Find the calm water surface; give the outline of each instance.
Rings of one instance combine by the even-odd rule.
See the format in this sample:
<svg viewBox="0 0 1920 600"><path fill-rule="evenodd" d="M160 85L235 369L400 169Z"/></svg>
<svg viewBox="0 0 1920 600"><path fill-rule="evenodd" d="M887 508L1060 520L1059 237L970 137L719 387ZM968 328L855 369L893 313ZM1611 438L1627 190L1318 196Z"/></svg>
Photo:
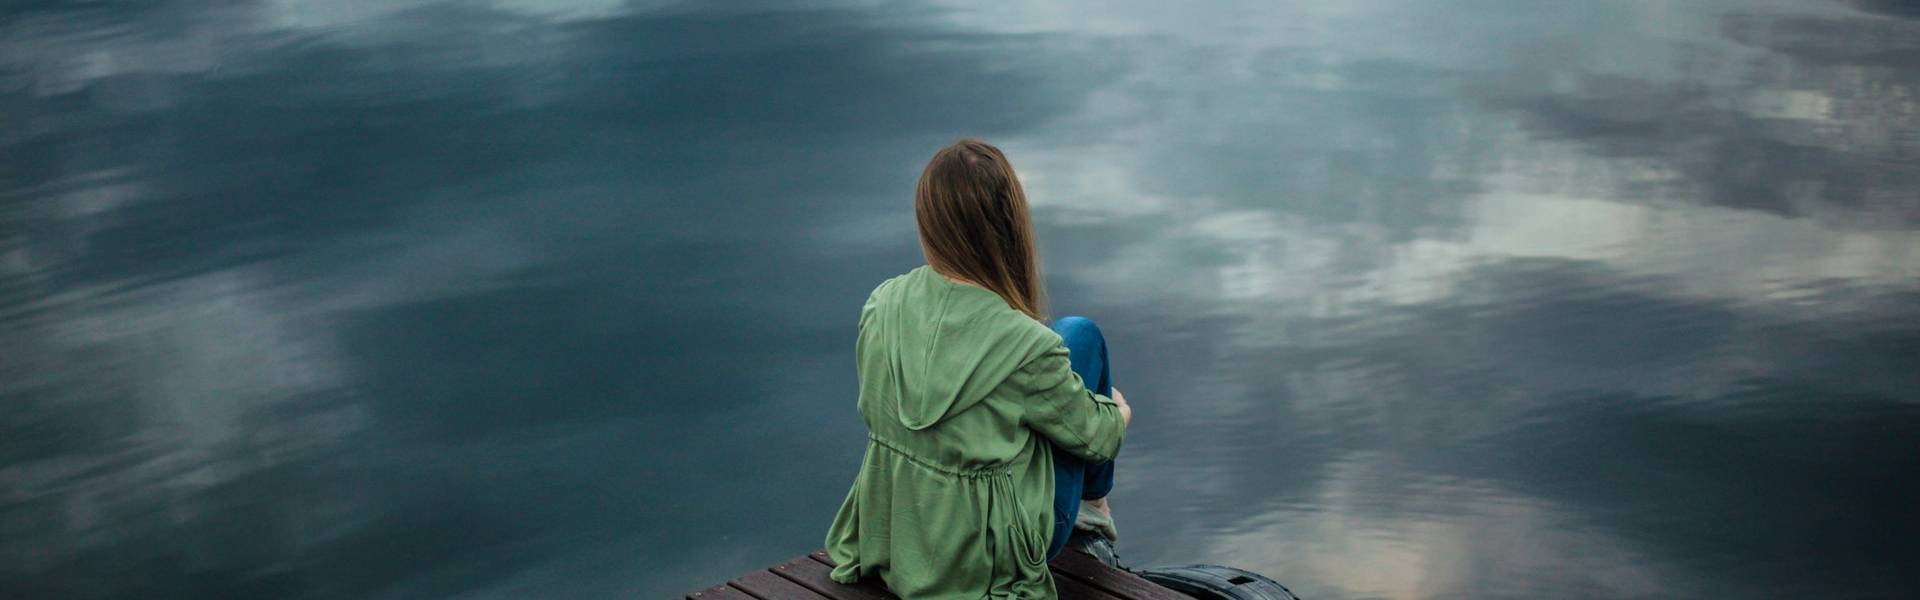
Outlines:
<svg viewBox="0 0 1920 600"><path fill-rule="evenodd" d="M1117 381L1139 408L1114 497L1130 563L1220 562L1261 570L1312 598L1912 597L1920 543L1920 4L1893 0L1557 2L1380 0L1220 4L1075 2L1007 9L966 3L821 5L233 0L221 2L14 2L0 14L0 598L662 598L815 548L855 471L862 442L851 354L858 305L876 282L918 264L909 206L913 177L935 147L967 134L999 142L1016 161L1033 197L1057 311L1096 317L1112 338Z"/></svg>

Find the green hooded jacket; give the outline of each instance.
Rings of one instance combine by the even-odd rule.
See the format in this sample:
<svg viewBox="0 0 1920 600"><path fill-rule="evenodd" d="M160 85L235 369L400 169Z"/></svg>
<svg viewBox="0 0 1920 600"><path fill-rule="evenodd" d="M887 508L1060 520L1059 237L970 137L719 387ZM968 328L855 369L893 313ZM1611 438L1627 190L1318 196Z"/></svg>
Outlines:
<svg viewBox="0 0 1920 600"><path fill-rule="evenodd" d="M1045 559L1052 532L1053 462L1049 444L1094 463L1113 459L1126 429L1114 401L1090 392L1071 369L1062 339L1043 324L1015 310L991 290L952 282L923 266L878 285L863 307L856 350L859 387L858 409L870 432L862 467L827 536L826 549L836 565L831 578L844 584L876 575L904 599L1056 598Z"/></svg>

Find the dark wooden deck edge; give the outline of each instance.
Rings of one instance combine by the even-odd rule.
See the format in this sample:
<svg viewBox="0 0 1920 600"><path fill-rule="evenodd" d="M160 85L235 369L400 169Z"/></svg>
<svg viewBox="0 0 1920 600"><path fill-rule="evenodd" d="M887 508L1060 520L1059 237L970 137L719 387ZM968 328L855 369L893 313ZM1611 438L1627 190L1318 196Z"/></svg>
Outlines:
<svg viewBox="0 0 1920 600"><path fill-rule="evenodd" d="M1160 586L1128 572L1112 568L1089 555L1078 551L1067 551L1050 563L1051 570L1056 576L1056 580L1071 579L1081 582L1119 598L1134 600L1191 600L1191 598Z"/></svg>
<svg viewBox="0 0 1920 600"><path fill-rule="evenodd" d="M747 574L726 583L686 595L684 600L900 600L875 582L865 581L850 585L831 581L830 574L833 564L823 551L816 551L769 568ZM1190 600L1185 596L1151 583L1128 572L1109 567L1090 556L1077 551L1068 551L1049 564L1059 596L1064 600Z"/></svg>

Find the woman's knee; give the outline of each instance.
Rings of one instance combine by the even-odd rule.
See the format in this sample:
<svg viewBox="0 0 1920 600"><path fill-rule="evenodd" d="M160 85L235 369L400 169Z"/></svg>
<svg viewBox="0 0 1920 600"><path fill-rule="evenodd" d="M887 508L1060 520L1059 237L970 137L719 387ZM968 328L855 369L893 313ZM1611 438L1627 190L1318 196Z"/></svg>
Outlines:
<svg viewBox="0 0 1920 600"><path fill-rule="evenodd" d="M1070 347L1083 347L1104 345L1104 337L1096 323L1092 320L1082 316L1066 316L1055 320L1052 325L1052 329L1061 336L1066 345Z"/></svg>

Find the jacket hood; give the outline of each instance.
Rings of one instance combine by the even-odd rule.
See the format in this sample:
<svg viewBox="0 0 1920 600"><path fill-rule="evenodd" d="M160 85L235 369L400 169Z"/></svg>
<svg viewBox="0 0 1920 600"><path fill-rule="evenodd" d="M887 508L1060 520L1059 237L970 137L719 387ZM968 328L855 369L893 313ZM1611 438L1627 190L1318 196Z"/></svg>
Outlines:
<svg viewBox="0 0 1920 600"><path fill-rule="evenodd" d="M953 282L922 266L877 287L864 309L858 351L862 380L881 383L883 395L897 400L896 413L900 424L910 430L927 429L983 401L1008 377L1032 359L1060 342L1058 336L1043 324L1009 307L996 293L982 288Z"/></svg>

